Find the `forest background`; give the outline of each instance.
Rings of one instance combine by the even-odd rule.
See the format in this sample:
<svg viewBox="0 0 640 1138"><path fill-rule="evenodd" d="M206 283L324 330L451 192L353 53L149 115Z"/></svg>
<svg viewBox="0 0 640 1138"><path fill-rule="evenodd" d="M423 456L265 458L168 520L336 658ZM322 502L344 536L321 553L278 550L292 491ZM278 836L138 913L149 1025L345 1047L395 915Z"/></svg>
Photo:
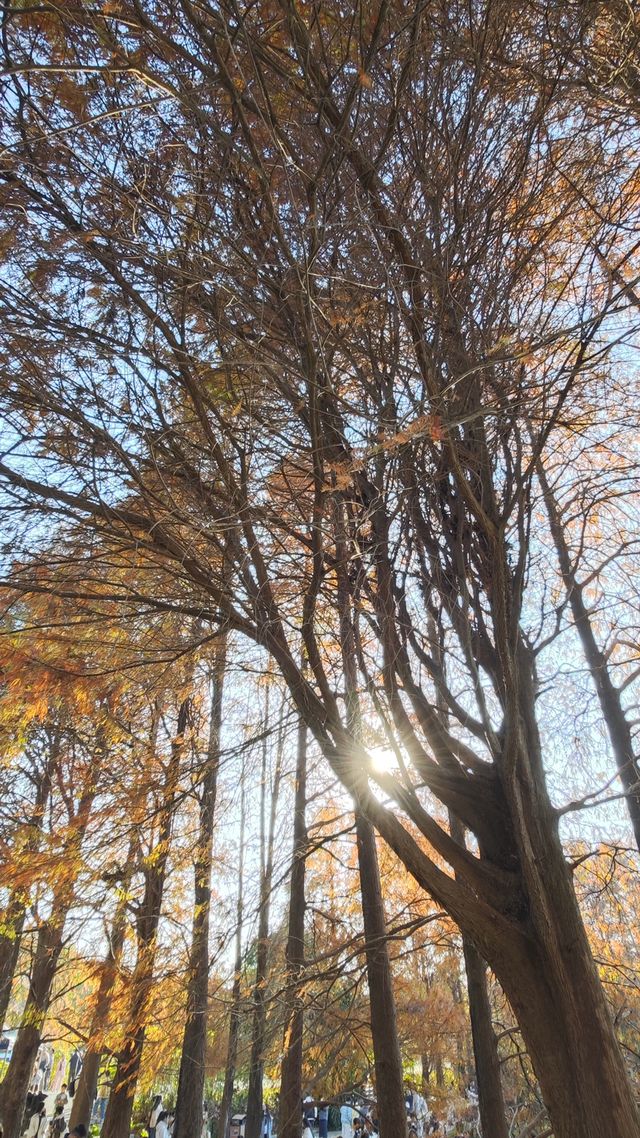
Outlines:
<svg viewBox="0 0 640 1138"><path fill-rule="evenodd" d="M85 1113L106 1055L111 1074L106 1138L128 1134L136 1093L175 1079L178 1138L200 1132L205 1076L221 1078L223 1132L236 1076L247 1081L249 1138L258 1138L265 1072L279 1084L281 1134L294 1138L303 1084L321 1096L375 1081L383 1138L404 1126L403 1062L442 1104L477 1076L484 1130L494 1138L541 1125L559 1138L638 1137L635 901L640 814L637 738L638 22L626 3L320 4L284 1L21 3L2 6L3 100L0 242L4 635L1 977L3 1011L20 1029L0 1098L8 1138L14 1137L41 1037L86 1042L91 1059L77 1107Z"/></svg>

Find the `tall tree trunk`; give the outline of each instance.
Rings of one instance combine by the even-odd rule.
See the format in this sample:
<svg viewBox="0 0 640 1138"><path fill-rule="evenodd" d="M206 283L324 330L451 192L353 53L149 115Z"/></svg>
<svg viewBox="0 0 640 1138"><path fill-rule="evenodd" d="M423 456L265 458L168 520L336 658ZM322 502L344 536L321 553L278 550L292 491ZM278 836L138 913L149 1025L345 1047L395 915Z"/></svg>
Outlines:
<svg viewBox="0 0 640 1138"><path fill-rule="evenodd" d="M263 1079L266 1032L269 930L270 905L273 871L273 855L277 806L281 776L284 741L282 718L278 732L276 758L269 816L268 830L265 836L265 821L267 778L267 742L266 737L263 752L261 815L261 845L263 866L261 876L255 982L253 989L253 1008L252 1035L245 1130L245 1138L259 1138L263 1114ZM267 700L266 726L268 727L268 704Z"/></svg>
<svg viewBox="0 0 640 1138"><path fill-rule="evenodd" d="M0 919L1 932L0 937L0 1031L4 1026L11 995L13 981L19 957L30 891L21 885L17 885L11 891L8 903ZM27 835L19 855L27 861L40 845L43 818L50 795L53 770L59 754L59 741L54 732L51 737L45 764L35 781L36 791L33 811L26 823Z"/></svg>
<svg viewBox="0 0 640 1138"><path fill-rule="evenodd" d="M619 776L624 790L637 848L640 850L640 771L634 749L631 727L624 710L620 692L612 680L606 657L598 645L582 588L578 582L575 568L572 563L568 544L566 540L559 509L542 463L538 461L536 469L550 523L551 532L557 553L560 570L575 624L594 686L597 693Z"/></svg>
<svg viewBox="0 0 640 1138"><path fill-rule="evenodd" d="M187 1015L182 1047L173 1135L177 1138L198 1138L202 1130L208 1007L209 941L214 824L220 754L220 739L222 716L222 699L226 658L226 640L224 635L217 640L211 675L211 702L207 756L199 793L199 828L194 870L194 910L187 996Z"/></svg>
<svg viewBox="0 0 640 1138"><path fill-rule="evenodd" d="M298 727L292 858L286 955L286 981L284 1024L278 1127L279 1138L300 1138L301 1119L304 1004L300 984L304 969L305 876L308 841L306 822L307 729L302 719Z"/></svg>
<svg viewBox="0 0 640 1138"><path fill-rule="evenodd" d="M381 1138L395 1138L406 1131L406 1111L396 1011L388 949L386 924L374 831L371 822L359 809L355 811L358 860L365 940L365 950L380 1134ZM348 573L348 550L344 502L336 500L334 509L338 606L347 721L351 733L357 741L363 738L357 680L356 638L350 596Z"/></svg>
<svg viewBox="0 0 640 1138"><path fill-rule="evenodd" d="M229 1019L229 1031L224 1083L220 1110L218 1138L228 1138L234 1088L240 1023L241 1000L242 959L243 889L244 857L244 836L246 816L246 798L244 774L244 768L241 777L240 826L236 936L234 972Z"/></svg>
<svg viewBox="0 0 640 1138"><path fill-rule="evenodd" d="M70 822L70 835L65 843L62 854L65 869L53 891L50 918L41 924L38 933L27 998L9 1066L0 1090L0 1116L4 1123L4 1138L19 1138L25 1102L46 1016L48 1010L59 959L64 943L64 926L75 896L75 887L80 867L79 860L80 850L89 821L94 799L97 765L88 770L83 791L76 811Z"/></svg>
<svg viewBox="0 0 640 1138"><path fill-rule="evenodd" d="M135 838L130 844L122 878L120 894L113 918L107 951L100 970L100 979L94 1005L88 1045L78 1080L69 1119L69 1131L81 1123L88 1129L94 1100L96 1096L100 1066L104 1049L105 1034L108 1026L110 1009L126 935L127 923L128 893L136 860L135 855L138 842Z"/></svg>
<svg viewBox="0 0 640 1138"><path fill-rule="evenodd" d="M493 1138L509 1138L502 1087L497 1041L494 1031L487 982L487 966L468 936L462 931L463 954L467 981L469 1011L482 1131L484 1135L489 1135ZM449 818L451 836L461 845L465 845L465 830L459 820L450 811Z"/></svg>
<svg viewBox="0 0 640 1138"><path fill-rule="evenodd" d="M493 1028L487 981L487 965L467 936L463 938L463 950L466 973L476 1077L478 1090L480 1115L483 1135L489 1135L493 1138L509 1138L502 1087L496 1035Z"/></svg>
<svg viewBox="0 0 640 1138"><path fill-rule="evenodd" d="M124 1044L119 1054L101 1134L103 1138L127 1138L129 1131L147 1024L147 1019L152 992L158 929L160 917L184 736L188 722L189 700L185 698L179 709L176 738L172 742L172 752L166 775L153 858L146 859L144 868L145 882L144 894L136 920L137 958L131 984L131 997L124 1034Z"/></svg>
<svg viewBox="0 0 640 1138"><path fill-rule="evenodd" d="M363 814L356 811L356 827L359 871L365 938L365 945L378 1110L381 1138L395 1138L406 1130L406 1113L403 1085L402 1063L398 1037L392 977L388 951L386 926L375 838L373 827Z"/></svg>

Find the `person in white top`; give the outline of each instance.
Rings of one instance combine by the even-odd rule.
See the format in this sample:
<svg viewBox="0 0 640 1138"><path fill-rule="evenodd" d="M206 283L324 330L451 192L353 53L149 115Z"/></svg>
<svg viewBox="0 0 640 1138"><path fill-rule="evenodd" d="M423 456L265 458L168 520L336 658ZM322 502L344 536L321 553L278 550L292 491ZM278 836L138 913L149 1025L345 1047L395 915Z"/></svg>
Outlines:
<svg viewBox="0 0 640 1138"><path fill-rule="evenodd" d="M155 1130L156 1138L169 1138L170 1134L168 1123L168 1112L162 1110L158 1117Z"/></svg>
<svg viewBox="0 0 640 1138"><path fill-rule="evenodd" d="M158 1120L160 1115L163 1110L162 1099L162 1095L156 1095L154 1098L151 1109L149 1120L149 1138L156 1138L156 1129Z"/></svg>
<svg viewBox="0 0 640 1138"><path fill-rule="evenodd" d="M43 1104L39 1112L35 1112L30 1119L29 1126L26 1134L26 1138L43 1138L46 1131L47 1121L45 1108Z"/></svg>
<svg viewBox="0 0 640 1138"><path fill-rule="evenodd" d="M412 1108L416 1121L416 1130L417 1138L423 1138L425 1130L425 1125L428 1118L428 1108L426 1100L418 1091L414 1091L412 1097Z"/></svg>

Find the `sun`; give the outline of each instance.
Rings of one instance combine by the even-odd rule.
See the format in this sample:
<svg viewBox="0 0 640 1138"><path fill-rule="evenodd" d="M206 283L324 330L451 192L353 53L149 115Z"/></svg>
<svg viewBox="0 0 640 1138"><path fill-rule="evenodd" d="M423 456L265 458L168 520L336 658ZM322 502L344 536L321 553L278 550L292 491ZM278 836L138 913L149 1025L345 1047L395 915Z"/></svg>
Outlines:
<svg viewBox="0 0 640 1138"><path fill-rule="evenodd" d="M374 772L381 774L387 774L397 769L398 764L396 755L391 748L383 746L369 747L369 753L371 760L371 765Z"/></svg>

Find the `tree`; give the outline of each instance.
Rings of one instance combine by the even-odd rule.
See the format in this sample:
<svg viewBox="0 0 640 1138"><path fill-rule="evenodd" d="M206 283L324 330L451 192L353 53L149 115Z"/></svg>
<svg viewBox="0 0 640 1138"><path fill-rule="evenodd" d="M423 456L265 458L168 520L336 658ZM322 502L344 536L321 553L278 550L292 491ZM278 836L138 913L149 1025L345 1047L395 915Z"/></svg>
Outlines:
<svg viewBox="0 0 640 1138"><path fill-rule="evenodd" d="M18 1138L22 1128L24 1105L50 999L58 962L64 943L65 924L74 900L76 885L81 869L80 854L98 787L99 776L105 761L103 736L94 753L84 758L79 771L70 764L70 771L57 771L62 803L68 817L60 820L62 835L58 857L53 862L49 915L39 922L27 998L9 1065L0 1090L0 1109L9 1138Z"/></svg>
<svg viewBox="0 0 640 1138"><path fill-rule="evenodd" d="M188 725L189 699L185 697L179 707L175 735L171 741L169 755L164 765L164 778L155 805L157 817L147 851L139 864L145 886L135 916L137 951L136 962L131 981L131 993L124 1030L123 1044L119 1053L102 1131L106 1138L116 1138L129 1127L144 1043L153 983L158 931L184 740ZM157 753L160 708L156 705L151 716L149 745L145 772L148 778Z"/></svg>
<svg viewBox="0 0 640 1138"><path fill-rule="evenodd" d="M13 587L62 590L94 607L175 611L256 641L270 653L333 770L417 881L450 913L492 968L515 1009L558 1138L590 1138L612 1126L622 1138L639 1134L635 1104L585 935L545 781L544 742L536 714L537 662L527 604L534 460L597 385L613 349L611 328L630 301L591 252L631 244L613 206L622 184L633 206L632 155L615 133L600 147L597 127L562 85L562 55L524 87L502 62L537 30L504 4L430 5L407 13L402 4L358 5L348 19L338 5L224 4L204 11L182 0L162 10L125 0L116 12L7 10L4 48L11 84L6 117L4 273L1 280L8 431L21 445L0 469L16 520L40 510L85 533L86 563L13 568ZM344 512L359 684L370 716L393 739L402 763L399 776L376 775L338 700L335 502ZM447 676L439 673L423 631L433 592L446 612ZM475 848L464 850L427 810L427 791L452 811L474 836ZM115 553L146 562L148 580L131 588L109 570ZM522 411L535 426L533 444L523 446ZM299 664L302 641L310 665L306 675ZM101 574L90 558L103 544Z"/></svg>
<svg viewBox="0 0 640 1138"><path fill-rule="evenodd" d="M300 1127L300 1108L303 1095L302 1074L304 1019L304 995L301 982L304 976L305 956L304 930L305 918L305 876L308 841L306 822L307 770L307 730L303 720L298 723L297 735L292 859L290 875L288 920L286 954L286 977L284 1023L278 1124L281 1138L298 1138Z"/></svg>
<svg viewBox="0 0 640 1138"><path fill-rule="evenodd" d="M187 1017L182 1047L174 1129L177 1138L187 1138L202 1131L209 980L209 938L215 811L220 753L220 736L222 720L222 701L226 655L226 641L223 635L216 644L211 667L211 700L207 754L202 770L198 772L199 794L199 825L194 867L194 912L187 995Z"/></svg>

